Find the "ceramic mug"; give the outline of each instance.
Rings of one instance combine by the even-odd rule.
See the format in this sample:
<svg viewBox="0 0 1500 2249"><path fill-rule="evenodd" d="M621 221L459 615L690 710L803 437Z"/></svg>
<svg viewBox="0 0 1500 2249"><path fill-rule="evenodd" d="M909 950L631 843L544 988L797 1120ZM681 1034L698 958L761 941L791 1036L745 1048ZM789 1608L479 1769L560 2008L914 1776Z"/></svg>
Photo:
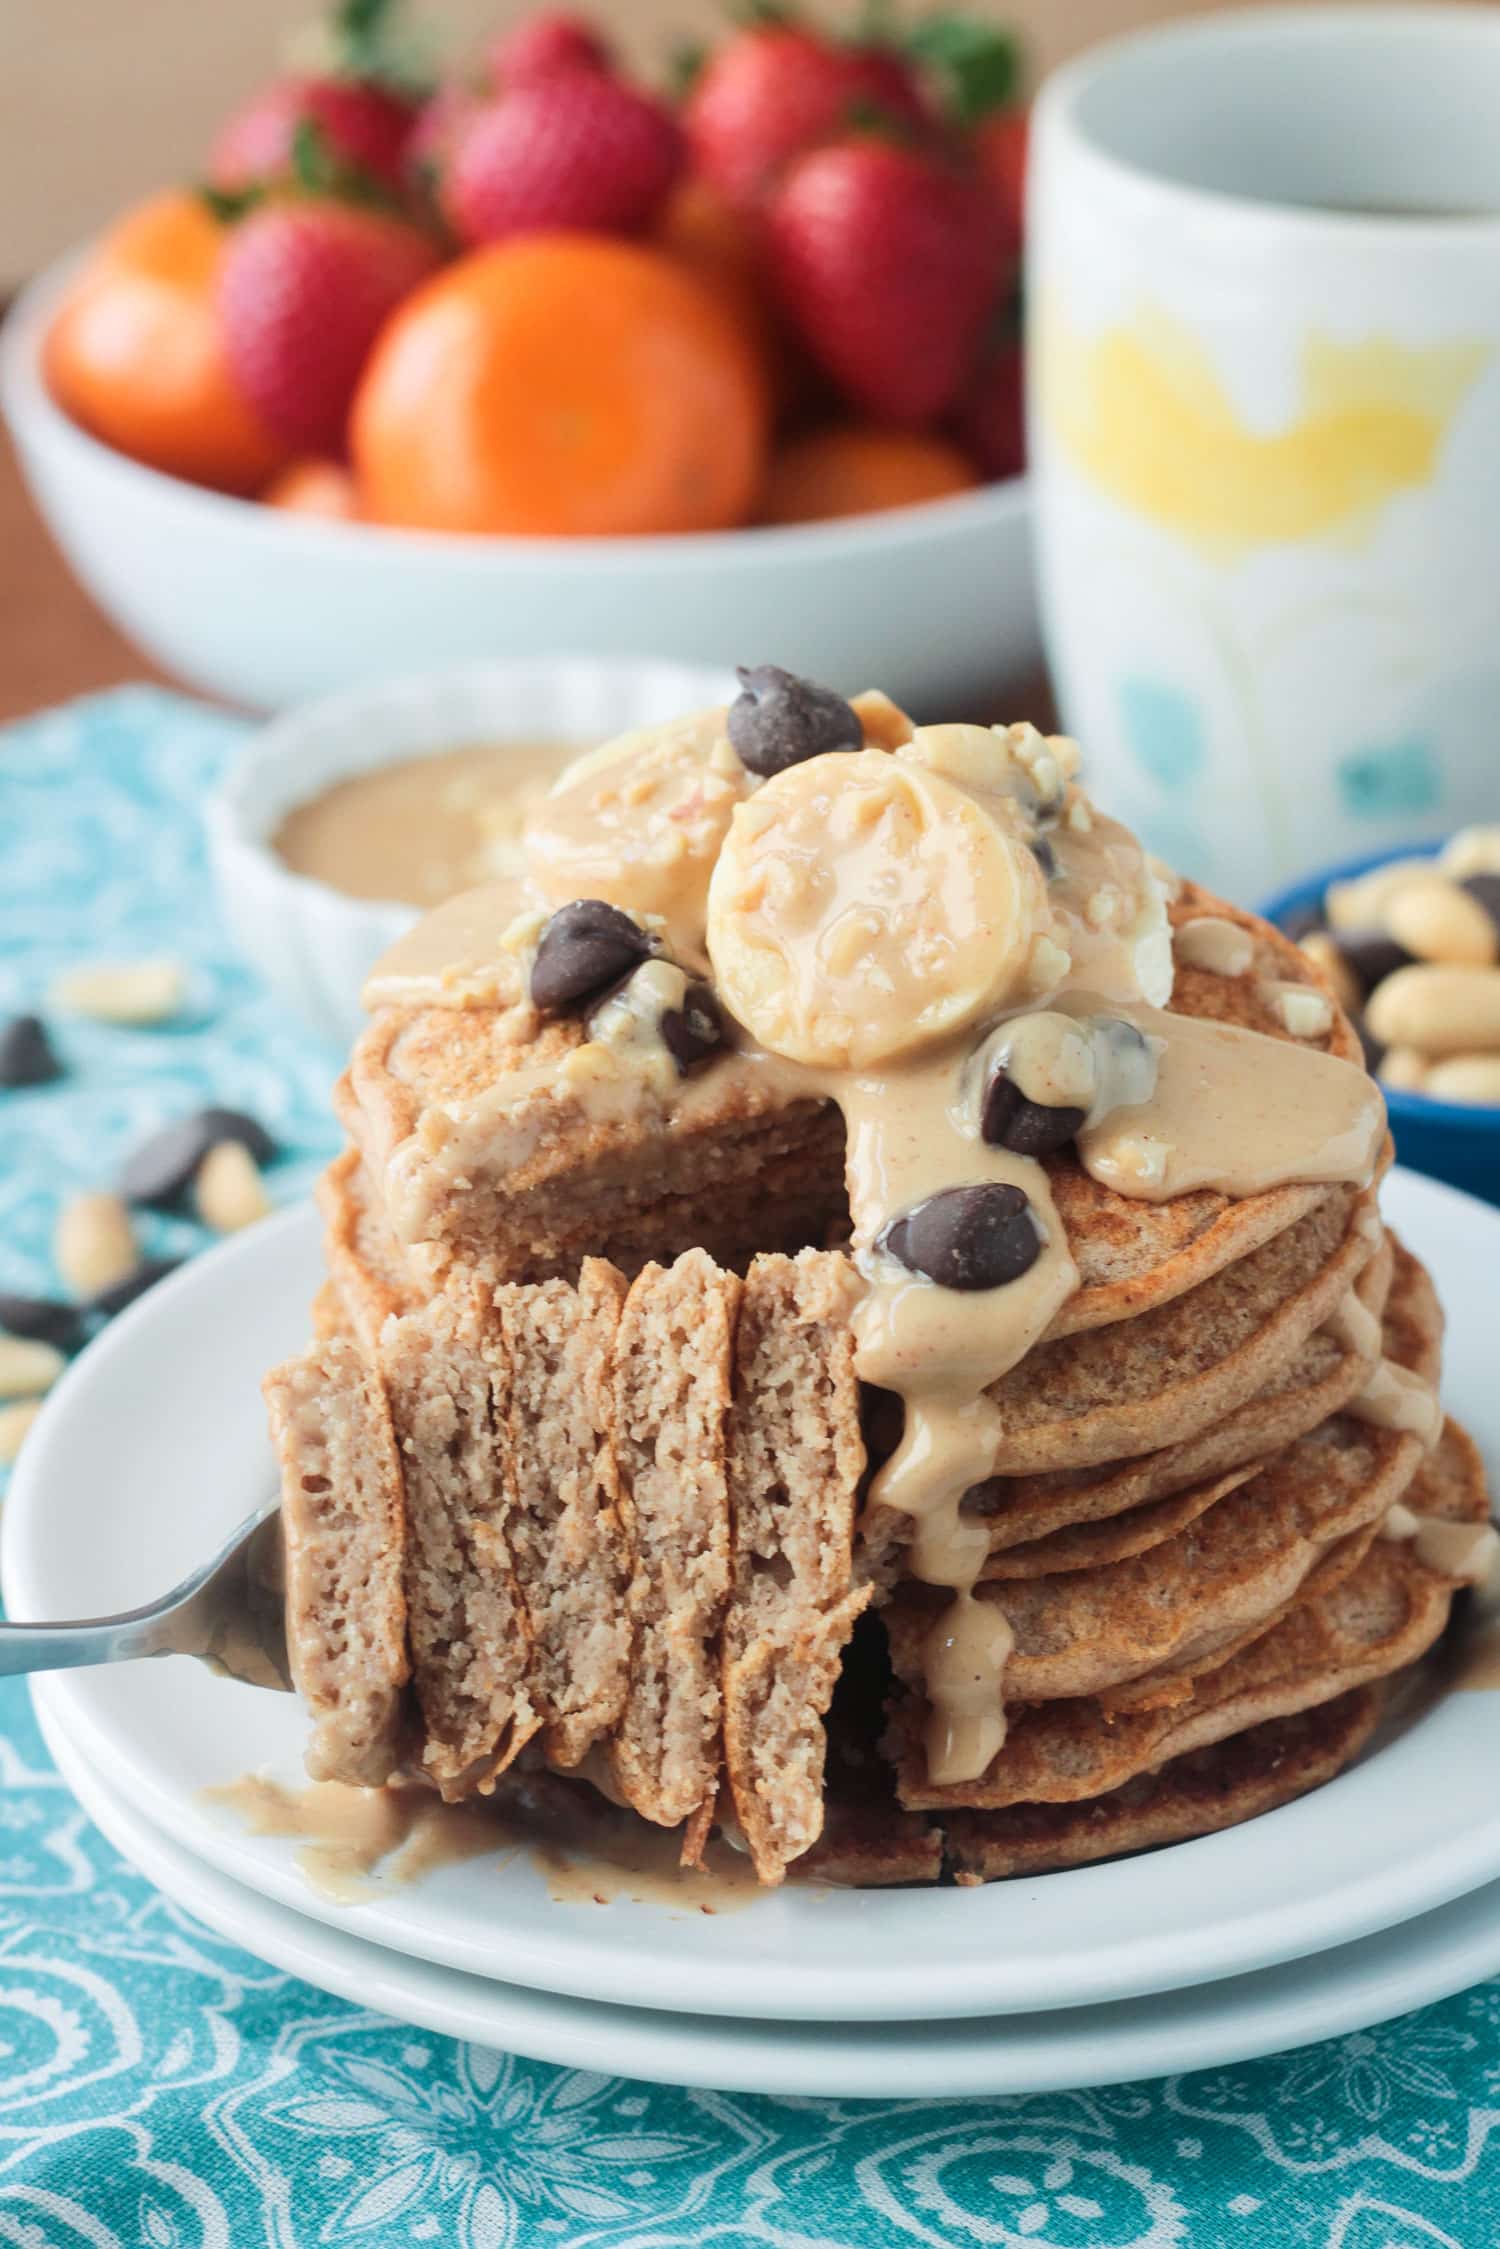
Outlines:
<svg viewBox="0 0 1500 2249"><path fill-rule="evenodd" d="M1106 802L1172 861L1244 901L1315 863L1500 815L1500 22L1486 9L1273 9L1179 24L1097 49L1050 80L1038 103L1031 188L1029 397L1044 628L1063 715Z"/></svg>

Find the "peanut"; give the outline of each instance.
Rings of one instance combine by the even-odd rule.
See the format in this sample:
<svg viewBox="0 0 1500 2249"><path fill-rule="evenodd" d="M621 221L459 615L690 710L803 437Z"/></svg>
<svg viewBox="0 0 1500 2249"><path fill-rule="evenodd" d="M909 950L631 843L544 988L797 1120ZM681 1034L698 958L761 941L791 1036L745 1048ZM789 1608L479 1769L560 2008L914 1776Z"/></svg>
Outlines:
<svg viewBox="0 0 1500 2249"><path fill-rule="evenodd" d="M139 1263L139 1251L130 1218L122 1201L113 1194L101 1192L80 1195L67 1202L59 1216L54 1238L54 1258L60 1275L75 1296L89 1298L121 1281Z"/></svg>
<svg viewBox="0 0 1500 2249"><path fill-rule="evenodd" d="M1500 1054L1465 1054L1453 1056L1435 1064L1428 1073L1421 1090L1433 1098L1480 1105L1500 1105Z"/></svg>
<svg viewBox="0 0 1500 2249"><path fill-rule="evenodd" d="M200 1217L206 1225L221 1233L237 1232L267 1216L271 1208L258 1168L246 1149L237 1141L222 1141L210 1150L199 1167L194 1184L194 1197Z"/></svg>
<svg viewBox="0 0 1500 2249"><path fill-rule="evenodd" d="M1315 986L1269 980L1262 987L1264 996L1289 1034L1302 1040L1324 1037L1332 1027L1333 1015L1332 1005L1326 993Z"/></svg>
<svg viewBox="0 0 1500 2249"><path fill-rule="evenodd" d="M1404 885L1387 903L1384 929L1420 961L1483 967L1495 963L1500 936L1493 921L1476 899L1439 874Z"/></svg>
<svg viewBox="0 0 1500 2249"><path fill-rule="evenodd" d="M1500 872L1500 824L1470 826L1456 833L1444 848L1437 863L1443 873L1456 880L1478 873Z"/></svg>
<svg viewBox="0 0 1500 2249"><path fill-rule="evenodd" d="M1413 1047L1429 1058L1500 1051L1500 968L1416 964L1398 970L1375 989L1367 1007L1369 1030L1383 1045Z"/></svg>
<svg viewBox="0 0 1500 2249"><path fill-rule="evenodd" d="M66 1363L62 1353L52 1345L43 1342L0 1334L0 1400L38 1396L48 1390L62 1372Z"/></svg>
<svg viewBox="0 0 1500 2249"><path fill-rule="evenodd" d="M1415 856L1389 862L1351 880L1330 885L1325 901L1325 913L1330 926L1336 929L1363 929L1385 926L1388 903L1411 881L1429 879L1433 872L1433 860Z"/></svg>
<svg viewBox="0 0 1500 2249"><path fill-rule="evenodd" d="M1382 1082L1396 1090L1424 1091L1429 1066L1425 1057L1414 1048L1397 1046L1389 1049L1382 1058L1377 1074Z"/></svg>
<svg viewBox="0 0 1500 2249"><path fill-rule="evenodd" d="M24 1439L41 1411L41 1400L29 1399L0 1408L0 1465L11 1466L18 1459Z"/></svg>
<svg viewBox="0 0 1500 2249"><path fill-rule="evenodd" d="M166 956L129 962L89 964L67 972L56 981L51 994L56 1005L93 1019L140 1027L165 1020L179 1012L187 990L187 973L180 961Z"/></svg>

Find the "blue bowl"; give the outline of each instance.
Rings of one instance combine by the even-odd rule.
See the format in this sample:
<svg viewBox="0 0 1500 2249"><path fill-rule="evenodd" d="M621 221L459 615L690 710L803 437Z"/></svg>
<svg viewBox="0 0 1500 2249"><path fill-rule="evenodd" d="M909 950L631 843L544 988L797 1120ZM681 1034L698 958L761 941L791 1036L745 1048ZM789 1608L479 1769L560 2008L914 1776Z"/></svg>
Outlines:
<svg viewBox="0 0 1500 2249"><path fill-rule="evenodd" d="M1384 1090L1399 1162L1492 1203L1500 1204L1500 1106L1461 1104L1428 1098L1418 1093L1389 1087ZM1327 887L1402 857L1438 854L1442 842L1410 844L1352 860L1315 872L1271 896L1258 909L1269 921L1284 926L1309 911L1320 913Z"/></svg>

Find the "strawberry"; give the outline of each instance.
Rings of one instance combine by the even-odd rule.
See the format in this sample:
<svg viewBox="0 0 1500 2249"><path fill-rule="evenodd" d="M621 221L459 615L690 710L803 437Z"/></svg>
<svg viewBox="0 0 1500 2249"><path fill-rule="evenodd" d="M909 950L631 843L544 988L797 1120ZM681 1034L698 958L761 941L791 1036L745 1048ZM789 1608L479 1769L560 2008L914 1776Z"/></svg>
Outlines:
<svg viewBox="0 0 1500 2249"><path fill-rule="evenodd" d="M1003 249L989 195L976 177L929 153L861 135L832 143L797 159L767 208L767 228L772 272L782 302L815 359L857 408L877 418L912 424L935 419L954 405L975 352L1003 270Z"/></svg>
<svg viewBox="0 0 1500 2249"><path fill-rule="evenodd" d="M562 9L544 9L523 19L493 44L486 59L495 87L507 90L538 84L572 70L611 71L614 59L606 43L586 18Z"/></svg>
<svg viewBox="0 0 1500 2249"><path fill-rule="evenodd" d="M410 99L379 86L334 78L291 77L273 83L232 116L214 142L209 159L209 180L227 194L280 182L293 173L295 140L300 126L315 125L340 161L396 191L402 184L406 148L418 114Z"/></svg>
<svg viewBox="0 0 1500 2249"><path fill-rule="evenodd" d="M981 170L991 185L1010 245L1019 253L1024 237L1025 191L1029 135L1029 110L1014 106L982 121L974 135L975 156Z"/></svg>
<svg viewBox="0 0 1500 2249"><path fill-rule="evenodd" d="M419 95L400 79L392 26L398 0L337 0L316 35L320 66L275 80L233 114L218 134L209 155L210 185L231 195L280 183L294 174L298 131L315 130L339 164L397 193L402 186L404 151L420 107Z"/></svg>
<svg viewBox="0 0 1500 2249"><path fill-rule="evenodd" d="M226 351L233 380L267 427L302 453L341 455L348 409L369 351L388 314L439 264L439 252L426 235L397 216L339 201L304 197L263 203L235 226L224 254L218 296Z"/></svg>
<svg viewBox="0 0 1500 2249"><path fill-rule="evenodd" d="M437 192L459 138L486 103L486 97L459 79L442 84L422 106L404 153L404 171L407 184L421 200L430 200Z"/></svg>
<svg viewBox="0 0 1500 2249"><path fill-rule="evenodd" d="M694 168L741 211L755 208L794 156L841 131L859 115L873 111L897 124L922 132L930 123L912 70L892 48L845 45L794 24L774 22L749 28L730 38L704 65L693 84L683 114Z"/></svg>
<svg viewBox="0 0 1500 2249"><path fill-rule="evenodd" d="M997 342L985 355L961 399L952 423L953 433L989 479L1004 479L1024 473L1026 458L1024 404L1023 355L1019 339L1013 333Z"/></svg>
<svg viewBox="0 0 1500 2249"><path fill-rule="evenodd" d="M575 71L510 92L485 105L458 135L442 190L443 211L455 232L470 245L493 241L518 232L560 227L632 234L650 226L678 176L683 157L682 135L671 113L656 100L600 72Z"/></svg>

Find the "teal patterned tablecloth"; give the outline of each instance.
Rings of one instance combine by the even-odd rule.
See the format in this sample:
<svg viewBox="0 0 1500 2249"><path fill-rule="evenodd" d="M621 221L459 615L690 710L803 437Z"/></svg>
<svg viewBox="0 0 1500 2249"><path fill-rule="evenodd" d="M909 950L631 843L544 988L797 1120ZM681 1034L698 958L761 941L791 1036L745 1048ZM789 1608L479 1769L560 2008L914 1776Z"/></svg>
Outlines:
<svg viewBox="0 0 1500 2249"><path fill-rule="evenodd" d="M779 2100L677 2091L558 2069L416 2033L272 1971L169 1905L97 1834L49 1764L21 1683L0 1681L0 2244L19 2249L311 2249L320 2244L437 2245L437 2249L684 2249L703 2242L739 2249L1366 2249L1496 2249L1500 2241L1500 1981L1369 2032L1269 2061L1111 2089L970 2103ZM76 961L174 950L194 963L192 1018L166 1032L60 1025L69 1075L53 1088L0 1095L0 1289L48 1289L50 1230L62 1196L101 1183L150 1124L211 1097L262 1116L287 1152L271 1178L278 1200L300 1195L333 1141L325 1100L337 1059L297 1033L233 958L212 908L196 805L241 734L239 722L153 691L129 689L45 715L0 735L0 1016L39 1002L55 972ZM153 1220L148 1248L174 1255L202 1241L187 1220Z"/></svg>

